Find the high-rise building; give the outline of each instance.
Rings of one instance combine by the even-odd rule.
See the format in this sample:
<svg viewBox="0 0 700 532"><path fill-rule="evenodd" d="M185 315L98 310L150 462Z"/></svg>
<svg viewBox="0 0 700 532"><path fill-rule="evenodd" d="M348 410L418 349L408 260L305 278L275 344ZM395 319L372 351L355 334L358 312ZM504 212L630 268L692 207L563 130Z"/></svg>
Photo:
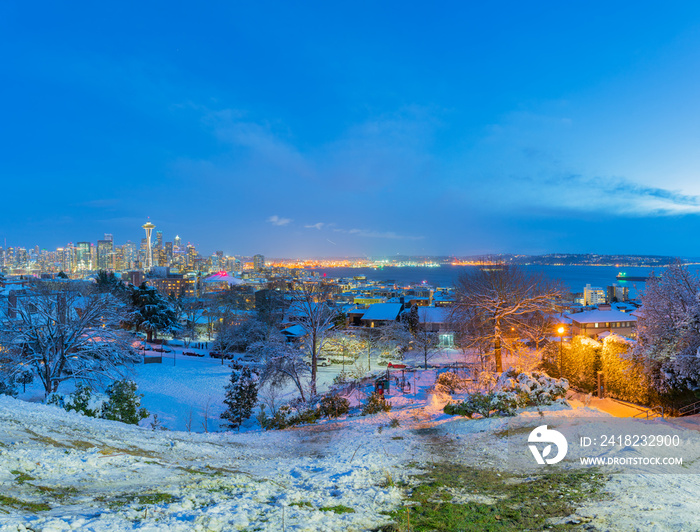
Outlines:
<svg viewBox="0 0 700 532"><path fill-rule="evenodd" d="M588 283L584 288L583 297L584 295L584 305L597 305L602 303L606 303L606 291L599 287L593 287Z"/></svg>
<svg viewBox="0 0 700 532"><path fill-rule="evenodd" d="M136 269L139 261L139 256L137 244L130 241L127 241L122 247L122 253L123 257L124 265L122 269L127 270Z"/></svg>
<svg viewBox="0 0 700 532"><path fill-rule="evenodd" d="M90 270L91 268L91 246L90 242L78 242L75 249L76 251L76 269L81 271Z"/></svg>
<svg viewBox="0 0 700 532"><path fill-rule="evenodd" d="M180 251L182 246L181 243L181 239L177 234L174 240L174 248L178 251Z"/></svg>
<svg viewBox="0 0 700 532"><path fill-rule="evenodd" d="M156 247L161 248L163 247L163 238L162 231L157 231L156 234Z"/></svg>
<svg viewBox="0 0 700 532"><path fill-rule="evenodd" d="M96 259L97 269L106 271L114 269L113 259L114 251L112 240L97 240L97 261Z"/></svg>
<svg viewBox="0 0 700 532"><path fill-rule="evenodd" d="M194 267L198 254L194 245L188 243L186 250L186 266L190 267Z"/></svg>
<svg viewBox="0 0 700 532"><path fill-rule="evenodd" d="M171 242L165 242L165 247L164 245L165 253L166 265L169 266L172 264L173 260L173 243Z"/></svg>
<svg viewBox="0 0 700 532"><path fill-rule="evenodd" d="M254 254L253 261L254 268L256 271L260 271L264 269L265 265L265 259L263 255L259 254L255 255Z"/></svg>

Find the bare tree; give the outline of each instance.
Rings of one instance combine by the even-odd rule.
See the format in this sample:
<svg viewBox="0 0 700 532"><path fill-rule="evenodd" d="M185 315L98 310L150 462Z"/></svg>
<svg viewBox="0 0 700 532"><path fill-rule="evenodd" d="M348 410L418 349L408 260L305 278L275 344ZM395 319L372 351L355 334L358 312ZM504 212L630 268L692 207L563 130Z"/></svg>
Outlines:
<svg viewBox="0 0 700 532"><path fill-rule="evenodd" d="M126 316L125 305L109 293L82 292L68 288L55 290L39 285L35 291L16 297L4 308L0 328L0 340L3 352L3 369L11 374L17 374L30 368L43 384L46 394L55 392L62 381L73 379L90 384L123 375L123 366L138 361L138 353L131 347L134 337L121 328Z"/></svg>
<svg viewBox="0 0 700 532"><path fill-rule="evenodd" d="M311 396L316 395L317 365L317 359L339 312L330 306L329 301L331 294L330 287L317 283L303 283L292 292L292 304L288 311L298 318L300 324L306 329L305 341L308 352L311 358L311 369L310 390Z"/></svg>
<svg viewBox="0 0 700 532"><path fill-rule="evenodd" d="M266 341L253 344L247 352L253 353L262 363L260 378L261 385L265 384L271 388L279 388L290 381L297 389L303 402L307 400L306 390L310 370L300 350L283 340L274 337Z"/></svg>
<svg viewBox="0 0 700 532"><path fill-rule="evenodd" d="M563 288L560 282L547 279L542 274L528 273L516 266L508 265L501 265L478 268L463 274L457 279L456 294L456 301L452 311L452 321L463 324L462 329L473 347L483 350L487 344L492 349L497 373L502 371L502 349L514 350L518 339L537 334L532 331L533 316L539 313L552 314L556 312L558 303L563 294Z"/></svg>

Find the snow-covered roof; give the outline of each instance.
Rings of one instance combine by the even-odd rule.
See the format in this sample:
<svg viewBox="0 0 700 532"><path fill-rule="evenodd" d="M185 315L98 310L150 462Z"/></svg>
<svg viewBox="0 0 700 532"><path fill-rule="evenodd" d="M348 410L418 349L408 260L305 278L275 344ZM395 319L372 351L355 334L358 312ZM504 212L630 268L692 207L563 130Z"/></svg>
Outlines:
<svg viewBox="0 0 700 532"><path fill-rule="evenodd" d="M442 307L418 307L419 323L444 323L448 320L449 314L449 309Z"/></svg>
<svg viewBox="0 0 700 532"><path fill-rule="evenodd" d="M295 324L280 331L284 335L290 337L294 337L296 338L306 336L307 332L306 328L299 324Z"/></svg>
<svg viewBox="0 0 700 532"><path fill-rule="evenodd" d="M615 310L599 311L601 310L593 310L569 315L572 321L578 323L596 323L636 321L636 317L630 313L626 313Z"/></svg>
<svg viewBox="0 0 700 532"><path fill-rule="evenodd" d="M375 321L396 320L399 314L402 309L403 305L399 303L375 303L370 306L362 318L364 320Z"/></svg>

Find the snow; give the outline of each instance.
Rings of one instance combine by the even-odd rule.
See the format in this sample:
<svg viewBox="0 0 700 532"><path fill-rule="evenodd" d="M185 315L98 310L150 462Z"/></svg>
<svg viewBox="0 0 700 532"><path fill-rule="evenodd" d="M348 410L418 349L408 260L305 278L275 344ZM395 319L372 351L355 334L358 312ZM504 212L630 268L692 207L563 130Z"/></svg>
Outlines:
<svg viewBox="0 0 700 532"><path fill-rule="evenodd" d="M700 476L693 474L700 460L700 418L692 417L676 421L633 419L635 409L617 401L570 394L568 403L518 409L516 417L469 419L443 414L444 404L459 397L436 392L433 386L441 368L405 372L411 386L410 393L397 393L393 377L402 373L394 370L388 398L393 407L390 412L364 417L352 416L282 431L260 431L251 419L239 432L220 432L218 416L223 409L224 388L230 376L230 368L218 359L183 357L177 348L175 359L164 357L163 362L133 368L145 408L157 413L169 431L157 430L95 419L53 407L0 396L0 493L22 501L49 502L51 510L32 512L1 505L8 513L0 513L0 531L39 530L47 531L196 530L320 530L335 531L375 529L387 523L386 513L399 506L405 494L385 480L411 481L414 464L435 460L435 443L450 447L452 459L466 464L536 475L543 472L533 461L525 442L529 428L545 424L579 434L665 430L679 434L684 441L683 456L688 465L686 474L672 474L652 469L612 471L604 488L607 498L580 506L572 515L600 530L683 530L700 528ZM651 456L659 450L633 448L597 449L590 454L596 456ZM321 369L321 389L327 388L340 366ZM562 468L573 468L582 451L572 446ZM371 388L352 390L352 404L361 403ZM202 433L203 411L209 403L209 433ZM355 512L338 514L320 508L342 505ZM190 409L194 412L193 433L183 432ZM39 399L38 388L31 388L20 397ZM164 501L151 503L147 495L168 494ZM440 358L462 357L458 351L443 351ZM474 493L473 501L489 503L490 498ZM18 471L33 478L18 483ZM399 427L390 428L391 420L398 420Z"/></svg>
<svg viewBox="0 0 700 532"><path fill-rule="evenodd" d="M395 321L403 307L402 303L376 303L369 306L369 307L362 317L363 321Z"/></svg>
<svg viewBox="0 0 700 532"><path fill-rule="evenodd" d="M608 310L606 311L596 310L567 315L571 320L577 323L590 323L623 322L630 322L635 321L638 319L633 315L616 310Z"/></svg>

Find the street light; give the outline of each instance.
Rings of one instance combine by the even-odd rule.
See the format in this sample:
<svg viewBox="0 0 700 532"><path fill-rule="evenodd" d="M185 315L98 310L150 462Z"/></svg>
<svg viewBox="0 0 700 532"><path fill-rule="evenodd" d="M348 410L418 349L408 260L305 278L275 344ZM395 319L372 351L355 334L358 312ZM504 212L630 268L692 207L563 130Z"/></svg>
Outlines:
<svg viewBox="0 0 700 532"><path fill-rule="evenodd" d="M563 375L563 352L562 348L563 340L563 335L565 331L564 327L560 326L557 330L558 333L560 337L560 346L559 355L560 355L559 359L560 379Z"/></svg>

